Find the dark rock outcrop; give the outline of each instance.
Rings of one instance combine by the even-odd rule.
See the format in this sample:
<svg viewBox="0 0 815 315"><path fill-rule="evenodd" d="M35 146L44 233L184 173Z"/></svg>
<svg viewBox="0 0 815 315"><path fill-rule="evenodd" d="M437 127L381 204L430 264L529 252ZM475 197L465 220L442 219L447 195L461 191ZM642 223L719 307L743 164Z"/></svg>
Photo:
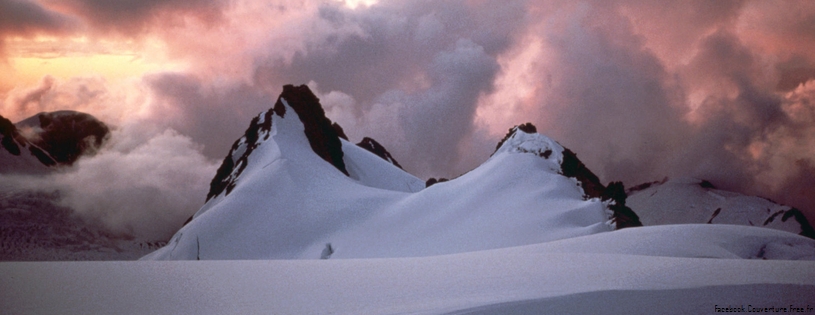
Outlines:
<svg viewBox="0 0 815 315"><path fill-rule="evenodd" d="M2 139L0 139L0 143L4 149L13 155L18 156L21 154L21 150L19 146L16 138L20 137L13 123L9 120L2 116L0 116L0 136L2 136Z"/></svg>
<svg viewBox="0 0 815 315"><path fill-rule="evenodd" d="M431 186L435 184L450 181L446 178L441 178L437 179L432 177L426 181L426 188Z"/></svg>
<svg viewBox="0 0 815 315"><path fill-rule="evenodd" d="M248 158L256 147L258 147L261 134L263 134L263 140L268 139L272 124L272 115L279 111L273 110L268 110L263 117L263 123L258 116L253 118L243 136L234 142L229 152L216 172L215 176L210 183L210 189L205 200L209 201L212 198L224 192L228 195L236 185L236 181L248 164ZM243 153L240 157L235 158L236 153L243 146L245 146ZM285 111L285 107L283 107L283 114Z"/></svg>
<svg viewBox="0 0 815 315"><path fill-rule="evenodd" d="M373 153L383 159L402 169L402 167L382 145L375 140L368 137L364 137L362 141L356 144L360 147L368 151Z"/></svg>
<svg viewBox="0 0 815 315"><path fill-rule="evenodd" d="M786 222L791 217L795 219L800 225L802 230L799 234L806 237L810 238L815 239L815 230L810 224L806 217L801 211L796 208L792 208L786 211L782 217L782 222Z"/></svg>
<svg viewBox="0 0 815 315"><path fill-rule="evenodd" d="M342 146L339 139L340 137L331 120L327 118L318 98L313 93L306 85L297 86L289 85L284 85L283 91L275 105L276 112L279 108L285 108L281 102L281 99L285 99L288 104L297 113L305 128L305 133L314 152L319 156L334 166L344 174L348 175L343 158Z"/></svg>
<svg viewBox="0 0 815 315"><path fill-rule="evenodd" d="M528 122L527 123L518 125L509 129L507 133L499 142L496 146L495 150L494 150L493 154L501 147L506 140L507 140L515 133L516 129L519 130L523 131L527 133L537 133L537 129L536 128L532 123Z"/></svg>
<svg viewBox="0 0 815 315"><path fill-rule="evenodd" d="M332 127L336 132L339 137L346 140L349 140L343 129L340 125L335 122L333 124L332 122Z"/></svg>

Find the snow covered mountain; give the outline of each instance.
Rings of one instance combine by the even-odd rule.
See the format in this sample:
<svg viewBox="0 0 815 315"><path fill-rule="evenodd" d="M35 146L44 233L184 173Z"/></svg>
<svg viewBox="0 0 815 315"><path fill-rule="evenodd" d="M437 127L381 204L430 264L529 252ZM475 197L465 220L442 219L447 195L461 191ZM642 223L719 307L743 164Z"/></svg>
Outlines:
<svg viewBox="0 0 815 315"><path fill-rule="evenodd" d="M637 225L636 214L612 206L615 202L601 198L604 187L573 154L551 139L536 133L530 124L513 128L494 153L483 165L455 179L426 188L423 181L401 170L390 155L378 156L368 150L387 152L372 140L357 147L339 136L334 125L326 118L318 100L306 86L286 86L273 108L254 118L244 136L236 141L211 184L208 201L165 247L146 257L150 259L288 259L428 256L532 244L613 230L617 226Z"/></svg>
<svg viewBox="0 0 815 315"><path fill-rule="evenodd" d="M341 128L326 118L317 99L306 87L286 86L273 108L255 117L243 137L235 142L212 181L205 205L162 247L141 260L209 260L203 261L38 263L0 262L0 297L8 313L161 313L184 314L216 313L285 314L691 314L715 312L811 312L815 285L815 240L778 229L722 224L674 224L637 227L641 221L631 209L639 204L633 193L628 198L621 183L602 184L575 154L526 124L513 127L485 163L464 175L426 187L423 181L403 171L381 144L353 144L344 137Z"/></svg>
<svg viewBox="0 0 815 315"><path fill-rule="evenodd" d="M815 232L805 216L797 209L776 203L767 199L717 189L708 181L691 178L667 179L661 181L639 185L628 190L628 204L639 216L644 225L684 224L695 223L748 225L783 230L815 239Z"/></svg>
<svg viewBox="0 0 815 315"><path fill-rule="evenodd" d="M139 241L129 236L114 234L96 224L86 222L75 215L73 210L60 204L60 191L44 191L33 188L17 187L0 179L0 261L59 260L84 260L135 259L156 249L164 243ZM15 124L0 116L0 135L2 143L0 147L0 174L8 176L33 175L42 175L72 164L81 156L93 154L109 138L110 130L106 125L89 114L72 111L42 112Z"/></svg>
<svg viewBox="0 0 815 315"><path fill-rule="evenodd" d="M408 257L442 255L544 243L600 233L641 225L638 216L625 204L640 206L639 199L628 199L621 183L601 184L596 176L571 151L537 132L532 124L512 127L489 159L477 168L457 178L425 188L421 180L401 170L389 154L374 155L370 152L387 152L379 143L354 146L344 138L341 128L326 118L318 100L306 86L287 86L273 107L254 118L244 136L237 140L212 181L207 202L165 246L143 259L300 259ZM746 246L744 258L791 257L813 257L811 244L790 251L796 254L766 255L767 245L779 243L777 239L771 238ZM714 251L697 253L703 257L719 255ZM754 229L736 233L756 234ZM622 237L613 233L607 237Z"/></svg>

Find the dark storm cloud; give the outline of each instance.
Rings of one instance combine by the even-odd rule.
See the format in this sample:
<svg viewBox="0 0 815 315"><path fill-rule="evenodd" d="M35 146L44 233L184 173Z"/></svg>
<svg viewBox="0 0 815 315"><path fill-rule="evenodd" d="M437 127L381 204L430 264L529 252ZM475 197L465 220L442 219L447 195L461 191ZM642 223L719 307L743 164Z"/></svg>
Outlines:
<svg viewBox="0 0 815 315"><path fill-rule="evenodd" d="M769 136L791 121L783 110L781 97L773 90L761 86L764 74L756 56L733 35L718 31L704 39L699 47L700 51L687 67L688 76L696 85L700 82L725 86L726 93L712 93L700 104L696 114L702 123L690 138L693 142L686 152L685 165L679 166L679 171L688 171L695 176L704 176L719 183L722 187L743 191L756 192L755 172L762 168L762 161L751 159L749 149L752 144L768 141Z"/></svg>
<svg viewBox="0 0 815 315"><path fill-rule="evenodd" d="M227 1L215 0L119 0L115 1L99 0L48 0L50 4L66 8L92 25L94 31L104 33L112 30L126 34L134 34L156 25L173 25L184 24L184 16L191 16L205 22L214 22L221 18L222 10L228 5Z"/></svg>
<svg viewBox="0 0 815 315"><path fill-rule="evenodd" d="M70 18L44 8L36 2L27 0L0 0L0 35L6 36L10 34L25 35L30 35L39 32L53 32L57 33L66 28L74 26Z"/></svg>
<svg viewBox="0 0 815 315"><path fill-rule="evenodd" d="M498 69L496 58L513 43L524 24L525 16L523 2L405 1L392 1L378 4L364 10L352 10L336 3L326 3L319 8L315 20L328 28L305 39L306 46L289 60L274 58L259 59L255 78L260 84L271 85L314 82L322 92L339 91L354 98L355 104L345 107L363 127L349 126L377 139L400 155L417 154L422 157L408 162L405 167L421 176L467 171L456 165L458 143L472 132L474 114L479 96L490 91ZM348 28L357 32L343 33Z"/></svg>
<svg viewBox="0 0 815 315"><path fill-rule="evenodd" d="M24 0L0 0L0 58L5 56L4 46L6 38L13 35L20 36L32 36L38 34L63 34L72 29L77 28L77 23L71 18L49 10L34 1Z"/></svg>
<svg viewBox="0 0 815 315"><path fill-rule="evenodd" d="M527 118L538 125L540 130L571 149L605 180L624 180L628 183L649 180L653 173L660 174L669 154L681 139L685 126L679 121L685 109L676 105L675 86L657 58L643 48L642 39L634 35L627 20L601 7L576 6L563 9L557 14L541 17L545 28L539 30L547 48L547 60L533 68L535 81L531 84L540 89L532 107L528 109Z"/></svg>
<svg viewBox="0 0 815 315"><path fill-rule="evenodd" d="M191 75L177 74L156 74L146 78L154 95L148 120L159 125L176 130L190 137L196 142L204 145L203 152L207 157L220 160L227 154L233 142L241 136L252 118L262 111L272 107L277 95L268 94L262 90L242 83L226 84L215 86Z"/></svg>

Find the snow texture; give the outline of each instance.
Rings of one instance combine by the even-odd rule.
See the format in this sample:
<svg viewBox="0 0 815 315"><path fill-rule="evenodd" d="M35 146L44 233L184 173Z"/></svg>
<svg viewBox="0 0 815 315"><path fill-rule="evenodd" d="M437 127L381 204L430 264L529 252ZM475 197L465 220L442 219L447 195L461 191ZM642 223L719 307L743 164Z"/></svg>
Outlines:
<svg viewBox="0 0 815 315"><path fill-rule="evenodd" d="M716 307L813 307L812 298L815 294L815 262L804 261L744 259L770 244L788 244L812 255L815 241L786 232L754 227L718 225L685 225L633 228L537 244L439 256L369 259L207 261L203 262L152 262L0 263L0 300L4 300L4 312L17 313L217 314L228 313L255 314L442 314L446 313L463 314L688 314L713 313Z"/></svg>

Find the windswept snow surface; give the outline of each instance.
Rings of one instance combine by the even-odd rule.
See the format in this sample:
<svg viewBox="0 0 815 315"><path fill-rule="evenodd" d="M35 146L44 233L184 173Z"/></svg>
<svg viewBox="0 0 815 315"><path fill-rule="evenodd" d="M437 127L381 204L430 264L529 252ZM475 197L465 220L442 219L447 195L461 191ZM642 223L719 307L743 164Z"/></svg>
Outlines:
<svg viewBox="0 0 815 315"><path fill-rule="evenodd" d="M813 312L815 291L815 261L744 259L774 244L789 244L801 257L815 253L815 241L786 232L752 227L717 225L684 225L633 228L531 245L437 256L366 259L124 262L0 263L0 296L4 312L15 314L85 313L154 314L382 314L406 313L427 314L697 314L715 313L715 307L774 308L804 308L799 314Z"/></svg>
<svg viewBox="0 0 815 315"><path fill-rule="evenodd" d="M328 243L334 248L331 258L403 257L438 255L532 244L611 230L608 207L598 199L585 200L577 181L559 174L563 148L545 136L518 131L484 164L459 178L422 189L420 180L370 153L343 141L344 157L350 176L346 176L315 154L309 146L302 123L284 99L285 113L282 118L275 113L269 134L258 135L259 143L248 157L248 164L237 180L235 188L227 195L221 194L209 200L187 225L177 232L165 247L149 255L144 259L318 259Z"/></svg>

